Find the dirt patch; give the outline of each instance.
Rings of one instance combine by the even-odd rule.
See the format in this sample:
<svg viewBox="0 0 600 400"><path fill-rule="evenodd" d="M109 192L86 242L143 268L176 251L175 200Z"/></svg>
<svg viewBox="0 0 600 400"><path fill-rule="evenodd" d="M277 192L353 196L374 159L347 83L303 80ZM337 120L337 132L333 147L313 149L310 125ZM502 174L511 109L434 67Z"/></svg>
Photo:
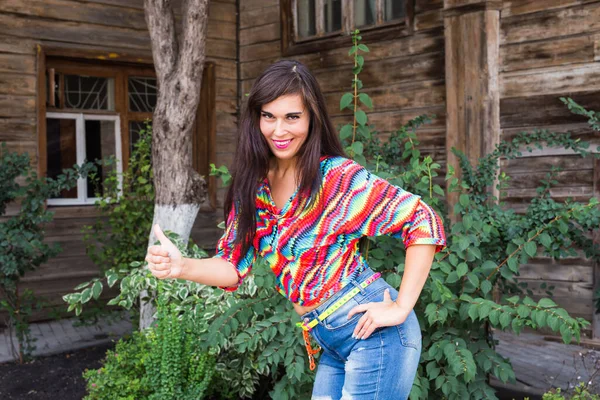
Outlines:
<svg viewBox="0 0 600 400"><path fill-rule="evenodd" d="M37 358L33 361L21 365L16 363L6 363L0 364L0 399L9 400L28 399L26 400L43 399L80 400L86 395L85 384L82 374L85 369L96 369L100 368L102 360L105 356L107 350L114 347L114 343L107 344L49 356Z"/></svg>

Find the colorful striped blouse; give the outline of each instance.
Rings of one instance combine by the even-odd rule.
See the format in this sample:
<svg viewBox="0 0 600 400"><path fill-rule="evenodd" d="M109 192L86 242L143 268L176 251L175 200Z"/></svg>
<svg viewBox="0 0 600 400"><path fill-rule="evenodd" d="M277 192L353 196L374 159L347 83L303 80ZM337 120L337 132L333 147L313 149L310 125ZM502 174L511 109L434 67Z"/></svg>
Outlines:
<svg viewBox="0 0 600 400"><path fill-rule="evenodd" d="M259 186L256 199L256 234L251 247L245 254L241 254L241 245L234 245L237 224L235 206L228 215L225 233L218 242L216 257L221 257L235 266L239 277L237 286L222 288L233 292L250 272L257 256L262 256L276 276L277 290L293 302L308 307L324 301L347 284L367 267L366 261L358 249L359 239L364 236L390 235L402 239L405 247L415 244L437 244L436 253L445 247L446 241L441 218L417 196L389 183L371 173L354 161L346 158L322 156L320 164L322 183L316 200L309 208L307 198L296 191L281 210L277 208L271 196L267 178Z"/></svg>

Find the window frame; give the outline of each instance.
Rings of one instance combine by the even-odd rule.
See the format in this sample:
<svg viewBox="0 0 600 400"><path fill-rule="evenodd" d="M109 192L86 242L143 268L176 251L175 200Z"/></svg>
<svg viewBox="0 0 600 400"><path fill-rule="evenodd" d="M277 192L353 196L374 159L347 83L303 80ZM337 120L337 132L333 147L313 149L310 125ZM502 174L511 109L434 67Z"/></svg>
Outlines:
<svg viewBox="0 0 600 400"><path fill-rule="evenodd" d="M348 36L354 29L354 0L342 0L342 30L329 33L324 32L324 19L322 15L322 10L325 0L315 0L316 35L306 38L299 38L297 30L297 0L280 0L281 38L282 56L290 56L343 47L348 45ZM405 18L399 20L383 21L383 0L376 0L377 13L375 25L359 27L363 40L371 41L388 40L409 35L414 32L414 18L415 0L406 0Z"/></svg>
<svg viewBox="0 0 600 400"><path fill-rule="evenodd" d="M118 186L119 194L122 190L122 175L123 169L122 165L121 134L120 115L101 115L94 113L55 112L51 111L46 113L46 118L65 119L74 119L76 123L76 164L81 165L86 161L85 120L96 121L114 121L115 125L115 147L116 167L118 175ZM48 205L92 205L100 198L92 197L88 197L87 179L79 177L77 181L77 199L65 198L50 198L46 200Z"/></svg>
<svg viewBox="0 0 600 400"><path fill-rule="evenodd" d="M58 46L37 46L37 87L36 106L37 110L38 174L46 177L47 169L46 117L48 113L58 113L112 115L119 117L119 122L121 157L120 162L122 171L127 169L130 156L129 136L129 121L143 121L147 118L152 118L152 113L130 112L128 107L127 78L131 76L147 76L156 77L151 53L129 54L116 54L88 48L78 48ZM46 103L47 93L46 70L60 67L59 73L68 71L74 74L111 77L115 78L115 110L69 110L47 107ZM216 151L216 83L215 62L205 60L201 96L192 135L194 154L194 168L199 174L204 168L208 172L210 163L215 163ZM217 180L206 172L205 177L208 185L207 200L201 207L201 211L214 211L217 207ZM73 207L64 207L65 214L82 205L89 206L85 204L71 204ZM198 123L200 116L206 118L206 123ZM204 160L196 151L203 149ZM85 211L91 215L95 215L94 211Z"/></svg>

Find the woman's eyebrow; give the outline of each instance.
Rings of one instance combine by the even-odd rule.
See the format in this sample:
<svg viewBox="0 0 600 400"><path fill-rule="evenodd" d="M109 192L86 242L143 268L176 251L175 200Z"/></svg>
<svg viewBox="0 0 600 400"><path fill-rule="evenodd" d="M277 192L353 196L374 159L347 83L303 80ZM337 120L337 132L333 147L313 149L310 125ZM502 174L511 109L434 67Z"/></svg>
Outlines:
<svg viewBox="0 0 600 400"><path fill-rule="evenodd" d="M304 111L295 111L297 112L293 112L287 113L285 115L286 117L302 115ZM262 113L270 115L274 115L270 112L265 110L261 110L261 114Z"/></svg>

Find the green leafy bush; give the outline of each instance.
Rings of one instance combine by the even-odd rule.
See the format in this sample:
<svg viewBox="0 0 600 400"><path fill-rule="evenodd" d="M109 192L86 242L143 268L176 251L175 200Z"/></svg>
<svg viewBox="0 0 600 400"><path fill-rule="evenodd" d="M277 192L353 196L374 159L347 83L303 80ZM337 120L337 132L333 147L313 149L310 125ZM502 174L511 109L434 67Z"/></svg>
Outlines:
<svg viewBox="0 0 600 400"><path fill-rule="evenodd" d="M115 350L109 350L101 368L97 370L86 370L83 375L87 383L88 395L84 398L88 400L115 400L119 399L134 400L148 398L151 390L142 382L146 372L145 365L151 349L151 343L146 333L135 331L131 337L121 339L117 342Z"/></svg>
<svg viewBox="0 0 600 400"><path fill-rule="evenodd" d="M114 351L108 351L102 367L97 370L87 370L83 375L87 382L88 395L85 400L138 399L160 400L165 399L198 400L205 397L214 371L214 359L202 350L195 331L195 318L192 312L181 313L175 304L167 305L168 296L160 295L158 302L158 313L155 325L142 332L134 332L131 338L123 339L118 342ZM158 282L160 288L164 282Z"/></svg>
<svg viewBox="0 0 600 400"><path fill-rule="evenodd" d="M600 396L597 394L590 393L585 383L581 382L576 388L575 386L574 392L572 396L566 396L562 393L560 388L554 389L548 392L543 395L542 400L600 400Z"/></svg>
<svg viewBox="0 0 600 400"><path fill-rule="evenodd" d="M494 351L494 339L489 335L489 326L518 333L526 326L536 329L547 328L559 333L566 343L579 339L581 328L590 323L580 318L574 318L548 298L533 301L532 293L518 284L519 267L540 252L558 258L583 248L587 257L598 257L598 247L593 245L589 233L600 223L600 211L594 198L587 205L572 202L558 203L550 198L549 191L553 177L549 176L538 190L538 197L532 200L524 214L518 214L502 205L492 194L501 158L510 159L521 155L520 149L556 145L571 149L583 156L591 156L586 144L572 139L570 135L541 131L522 133L509 142L501 142L493 152L480 159L478 165L472 166L464 154L454 150L460 161L462 180L458 179L450 167L447 176L450 192L459 192L459 201L453 210L460 220L452 225L445 211L444 190L437 184L440 167L430 156L421 157L416 129L430 119L426 116L419 117L393 134L384 146L372 132L355 99L367 106L371 105L365 93L359 93L361 85L358 75L362 69L359 52L369 50L357 44L361 37L356 32L352 52L355 58L352 102L342 99L340 107L354 111L354 122L342 128L342 139L347 141L349 152L368 169L391 182L421 196L423 200L445 215L446 230L449 241L446 249L437 255L430 275L416 308L424 334L421 364L411 394L411 399L443 398L454 399L496 398L487 381L488 373L505 382L515 380L510 362ZM397 240L387 237L379 237L370 241L368 252L369 264L381 272L390 284L399 287L404 266L404 248ZM498 185L500 191L506 188L507 176L500 173ZM500 301L494 301L492 294L495 286L502 295Z"/></svg>
<svg viewBox="0 0 600 400"><path fill-rule="evenodd" d="M38 176L31 166L29 155L8 151L6 144L1 142L0 149L0 216L3 216L0 227L0 310L6 310L9 316L8 325L10 329L14 329L18 342L18 354L20 362L29 357L34 348L29 329L29 319L33 311L40 308L42 303L32 292L20 290L19 283L22 276L37 269L41 265L61 252L61 247L56 243L43 243L45 237L44 224L51 221L54 213L47 210L45 206L46 199L56 197L63 190L67 190L75 186L79 177L94 171L94 166L89 163L66 170L55 179ZM5 215L8 204L15 202L19 207L18 213L9 217Z"/></svg>

